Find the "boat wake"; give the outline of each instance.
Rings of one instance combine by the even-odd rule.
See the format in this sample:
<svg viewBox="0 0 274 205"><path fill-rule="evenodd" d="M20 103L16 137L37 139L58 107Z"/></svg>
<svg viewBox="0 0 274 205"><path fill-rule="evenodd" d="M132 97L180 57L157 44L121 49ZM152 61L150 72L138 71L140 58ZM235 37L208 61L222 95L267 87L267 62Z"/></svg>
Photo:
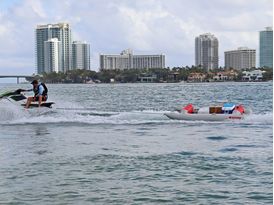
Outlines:
<svg viewBox="0 0 274 205"><path fill-rule="evenodd" d="M162 123L166 123L167 120L164 115L163 116L164 111L142 111L120 112L101 111L97 111L93 108L76 107L72 105L66 108L51 108L25 109L7 101L1 101L0 108L0 124L4 125L25 124L44 124L42 123L53 124L73 123L94 124L135 124Z"/></svg>
<svg viewBox="0 0 274 205"><path fill-rule="evenodd" d="M258 114L253 114L255 113L246 116L244 120L242 121L245 123L257 124L261 124L272 125L273 123L273 113L271 112L266 112L268 113Z"/></svg>
<svg viewBox="0 0 274 205"><path fill-rule="evenodd" d="M3 123L7 122L11 122L17 119L19 119L25 117L29 117L29 113L25 112L24 111L22 108L6 100L2 100L0 106L0 122Z"/></svg>
<svg viewBox="0 0 274 205"><path fill-rule="evenodd" d="M97 111L93 108L78 108L73 106L66 108L56 108L50 109L46 108L32 109L24 109L9 103L10 104L1 103L0 108L0 124L4 125L25 124L41 124L45 123L50 124L67 124L65 123L89 124L93 125L100 124L127 125L150 124L199 124L203 123L210 124L208 123L221 124L225 123L250 124L264 124L271 125L273 121L273 116L271 112L262 114L252 114L248 116L243 120L239 120L220 122L192 121L182 121L170 120L163 114L169 111L157 111L153 110L135 111L113 112Z"/></svg>

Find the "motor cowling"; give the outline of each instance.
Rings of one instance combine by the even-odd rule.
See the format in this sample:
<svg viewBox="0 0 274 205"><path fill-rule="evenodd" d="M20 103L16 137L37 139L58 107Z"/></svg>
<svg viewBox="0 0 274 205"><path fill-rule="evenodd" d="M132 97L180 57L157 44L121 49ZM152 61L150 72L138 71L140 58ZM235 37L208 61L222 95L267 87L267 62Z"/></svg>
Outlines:
<svg viewBox="0 0 274 205"><path fill-rule="evenodd" d="M239 105L235 107L235 110L241 113L241 114L245 113L245 108L241 105Z"/></svg>
<svg viewBox="0 0 274 205"><path fill-rule="evenodd" d="M186 105L183 109L184 110L188 113L193 113L194 112L194 108L192 104L190 104Z"/></svg>

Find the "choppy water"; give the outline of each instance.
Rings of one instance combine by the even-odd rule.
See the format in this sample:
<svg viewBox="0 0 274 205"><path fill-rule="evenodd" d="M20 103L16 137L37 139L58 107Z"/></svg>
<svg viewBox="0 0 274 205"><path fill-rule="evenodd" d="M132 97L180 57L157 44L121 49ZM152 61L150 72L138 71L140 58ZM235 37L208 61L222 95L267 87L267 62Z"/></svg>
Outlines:
<svg viewBox="0 0 274 205"><path fill-rule="evenodd" d="M50 92L50 99L57 103L51 111L40 110L36 112L21 109L8 102L0 102L0 204L124 204L272 204L272 158L273 125L272 90L272 83L229 83L187 84L128 84L106 85L48 85ZM241 103L253 109L253 114L241 121L223 122L195 122L173 121L166 118L163 113L190 102L198 106L208 105L212 102L225 100ZM0 93L18 88L17 85L0 84ZM20 85L25 89L29 85Z"/></svg>

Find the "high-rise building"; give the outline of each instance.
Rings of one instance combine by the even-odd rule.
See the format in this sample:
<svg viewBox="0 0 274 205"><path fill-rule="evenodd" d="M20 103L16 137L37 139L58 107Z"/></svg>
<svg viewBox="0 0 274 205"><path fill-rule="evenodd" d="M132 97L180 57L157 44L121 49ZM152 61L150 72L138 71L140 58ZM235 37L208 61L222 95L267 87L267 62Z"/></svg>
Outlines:
<svg viewBox="0 0 274 205"><path fill-rule="evenodd" d="M266 30L262 31L260 31L260 41L259 45L260 49L259 51L260 67L266 67L273 68L273 31L272 27L266 27Z"/></svg>
<svg viewBox="0 0 274 205"><path fill-rule="evenodd" d="M218 63L219 59L218 54L218 40L214 35L209 33L205 33L195 38L195 64L196 66L200 66L208 71L213 69L218 68Z"/></svg>
<svg viewBox="0 0 274 205"><path fill-rule="evenodd" d="M153 55L133 55L133 52L129 49L122 51L120 55L114 54L116 55L107 55L101 54L100 57L100 68L101 70L108 69L113 69L111 70L118 69L122 70L127 69L135 69L156 68L165 68L165 55L161 54Z"/></svg>
<svg viewBox="0 0 274 205"><path fill-rule="evenodd" d="M45 63L44 42L50 40L48 39L57 38L60 42L61 46L60 53L61 58L60 61L60 65L59 71L64 72L71 69L71 30L69 24L65 23L59 23L57 24L38 25L36 29L36 59L37 73L40 74L46 71L45 68Z"/></svg>
<svg viewBox="0 0 274 205"><path fill-rule="evenodd" d="M84 69L89 70L90 68L90 45L85 42L77 41L73 41L72 46L72 69Z"/></svg>
<svg viewBox="0 0 274 205"><path fill-rule="evenodd" d="M61 43L57 38L53 38L46 41L44 41L44 72L48 73L53 72L59 72L60 69L62 64L61 63Z"/></svg>
<svg viewBox="0 0 274 205"><path fill-rule="evenodd" d="M233 68L239 70L241 69L252 68L256 67L256 50L254 49L250 49L246 47L240 47L236 50L233 50L224 52L225 56L225 67L228 68Z"/></svg>

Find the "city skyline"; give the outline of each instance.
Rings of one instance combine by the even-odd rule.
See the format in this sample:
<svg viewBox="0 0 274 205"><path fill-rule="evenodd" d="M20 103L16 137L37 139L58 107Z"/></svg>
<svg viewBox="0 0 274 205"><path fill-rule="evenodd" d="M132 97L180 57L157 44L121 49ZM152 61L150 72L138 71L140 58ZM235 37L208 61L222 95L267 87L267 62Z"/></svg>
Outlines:
<svg viewBox="0 0 274 205"><path fill-rule="evenodd" d="M0 72L4 74L13 73L24 74L33 73L35 68L35 36L33 32L36 25L63 22L67 22L71 24L73 40L83 40L91 43L91 70L99 70L99 53L116 53L125 48L131 48L138 54L166 53L166 67L195 65L195 37L203 33L211 32L219 39L219 65L224 67L224 51L245 46L259 50L259 32L268 26L272 26L273 22L272 1L268 0L257 1L253 0L211 1L211 5L199 0L190 2L177 0L167 1L160 0L136 1L117 0L107 1L88 1L82 2L70 0L60 2L33 0L12 0L0 2L0 39L2 43L0 51L2 57L0 61ZM256 62L258 67L258 56Z"/></svg>

